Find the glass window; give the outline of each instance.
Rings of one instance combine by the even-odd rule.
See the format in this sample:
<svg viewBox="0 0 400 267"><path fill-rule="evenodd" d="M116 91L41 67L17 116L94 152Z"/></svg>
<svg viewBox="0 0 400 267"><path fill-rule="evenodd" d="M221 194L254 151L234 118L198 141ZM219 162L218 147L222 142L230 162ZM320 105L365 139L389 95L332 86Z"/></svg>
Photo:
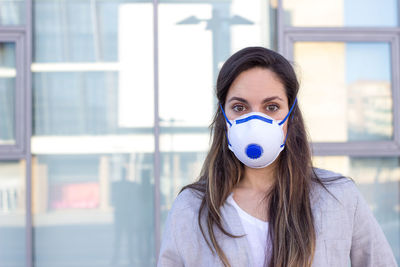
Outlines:
<svg viewBox="0 0 400 267"><path fill-rule="evenodd" d="M193 182L199 176L206 153L203 151L196 152L192 147L192 151L184 152L165 152L161 153L161 193L162 191L161 200L161 211L162 221L165 221L172 204L182 187ZM200 138L193 137L191 138L196 141Z"/></svg>
<svg viewBox="0 0 400 267"><path fill-rule="evenodd" d="M248 46L261 46L275 48L274 32L272 32L276 12L275 8L269 6L268 1L251 1L235 0L225 2L221 1L198 3L184 3L180 1L161 1L159 8L159 104L161 133L160 138L161 162L161 209L163 222L173 201L182 187L194 181L199 176L202 165L209 146L209 128L217 103L214 91L215 84L220 67L229 56L236 51Z"/></svg>
<svg viewBox="0 0 400 267"><path fill-rule="evenodd" d="M369 27L393 27L398 26L398 0L384 0L380 1L368 0L345 0L341 1L333 0L326 0L322 1L314 0L283 0L284 18L285 24L289 26L318 27L329 27L333 26L338 27L344 26Z"/></svg>
<svg viewBox="0 0 400 267"><path fill-rule="evenodd" d="M398 263L400 263L400 212L399 208L400 190L400 162L399 158L392 158L388 157L378 158L335 156L333 157L314 157L313 161L315 166L341 173L354 179L359 189L367 201L389 242Z"/></svg>
<svg viewBox="0 0 400 267"><path fill-rule="evenodd" d="M151 266L155 264L153 235L154 231L154 201L153 158L152 153L134 153L130 154L106 153L100 155L96 154L90 155L75 154L67 155L39 155L33 159L33 180L34 242L35 266L55 266L76 265L117 266L121 265L138 266Z"/></svg>
<svg viewBox="0 0 400 267"><path fill-rule="evenodd" d="M24 160L20 162L14 161L6 162L0 162L0 246L0 261L3 266L26 266L26 257L25 253L26 249L26 243L25 239L26 231L25 219L26 213L25 203L26 199L25 180L25 172L26 168Z"/></svg>
<svg viewBox="0 0 400 267"><path fill-rule="evenodd" d="M301 88L299 94L300 103L311 138L312 142L336 142L382 140L391 140L393 135L393 124L391 84L391 56L389 43L337 42L295 42L294 47L294 59L301 83Z"/></svg>
<svg viewBox="0 0 400 267"><path fill-rule="evenodd" d="M0 145L9 145L15 144L15 122L16 88L16 47L15 43L9 42L11 43L0 43L0 119Z"/></svg>
<svg viewBox="0 0 400 267"><path fill-rule="evenodd" d="M271 37L269 21L273 15L273 11L260 1L250 5L245 1L233 1L224 3L186 4L161 3L159 7L159 25L160 103L161 125L166 127L175 126L192 126L207 127L211 121L216 102L213 90L219 69L227 58L234 52L245 47L258 45L267 47L271 47L274 42Z"/></svg>
<svg viewBox="0 0 400 267"><path fill-rule="evenodd" d="M32 66L33 76L33 135L31 144L34 157L32 178L34 234L34 265L38 267L45 266L59 267L64 266L155 266L154 221L154 176L153 165L154 143L154 114L153 5L149 2L71 0L54 2L46 0L34 1L34 57Z"/></svg>
<svg viewBox="0 0 400 267"><path fill-rule="evenodd" d="M42 71L34 73L33 80L33 85L35 90L34 99L35 110L34 115L34 135L81 135L90 134L94 135L126 133L134 131L132 128L120 128L118 120L126 111L122 110L119 113L118 106L120 101L116 92L125 93L128 88L119 87L119 81L120 77L118 71L92 71L85 69L85 67L75 66L78 68L83 68L82 72L72 71L67 72L63 71L57 72Z"/></svg>
<svg viewBox="0 0 400 267"><path fill-rule="evenodd" d="M18 25L25 24L25 0L0 0L0 25Z"/></svg>
<svg viewBox="0 0 400 267"><path fill-rule="evenodd" d="M51 1L45 0L38 0L33 3L36 12L42 15L41 17L34 16L35 23L34 50L34 62L91 62L95 61L110 62L115 62L118 58L118 53L119 37L121 37L121 31L125 24L120 24L120 14L125 12L121 5L121 1L82 1L76 0L60 1L55 4ZM137 7L141 4L136 3Z"/></svg>

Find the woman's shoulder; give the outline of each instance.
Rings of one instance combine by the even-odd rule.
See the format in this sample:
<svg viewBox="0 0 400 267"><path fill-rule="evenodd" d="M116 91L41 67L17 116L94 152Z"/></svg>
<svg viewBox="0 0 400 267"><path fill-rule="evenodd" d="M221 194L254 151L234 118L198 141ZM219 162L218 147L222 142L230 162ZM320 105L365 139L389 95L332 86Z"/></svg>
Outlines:
<svg viewBox="0 0 400 267"><path fill-rule="evenodd" d="M320 202L316 201L318 199L313 199L319 204L323 205L327 208L331 209L340 205L349 209L349 208L354 207L358 200L358 197L361 195L354 181L354 180L339 173L323 169L314 168L314 173L317 177L317 179L321 182L313 181L312 186L312 194L314 198L316 197L323 200Z"/></svg>
<svg viewBox="0 0 400 267"><path fill-rule="evenodd" d="M203 194L201 191L191 188L185 188L179 193L175 199L171 208L170 212L174 213L178 212L180 213L186 210L189 211L197 212L201 204L203 196Z"/></svg>
<svg viewBox="0 0 400 267"><path fill-rule="evenodd" d="M355 184L353 179L343 175L340 173L329 170L317 168L313 168L313 172L316 179L317 178L321 183L317 182L314 180L313 186L317 186L323 184L327 187L330 188L336 188L341 189L339 188L350 189L348 190L354 189L353 186Z"/></svg>

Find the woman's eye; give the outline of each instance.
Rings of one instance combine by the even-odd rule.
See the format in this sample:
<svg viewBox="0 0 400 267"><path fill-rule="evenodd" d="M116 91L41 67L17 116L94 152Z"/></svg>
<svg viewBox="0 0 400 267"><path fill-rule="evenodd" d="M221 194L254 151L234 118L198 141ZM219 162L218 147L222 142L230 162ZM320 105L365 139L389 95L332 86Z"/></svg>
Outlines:
<svg viewBox="0 0 400 267"><path fill-rule="evenodd" d="M272 112L274 112L278 110L279 108L279 106L275 105L269 105L266 107L267 111Z"/></svg>
<svg viewBox="0 0 400 267"><path fill-rule="evenodd" d="M236 112L243 112L245 109L246 108L242 105L234 105L232 109Z"/></svg>

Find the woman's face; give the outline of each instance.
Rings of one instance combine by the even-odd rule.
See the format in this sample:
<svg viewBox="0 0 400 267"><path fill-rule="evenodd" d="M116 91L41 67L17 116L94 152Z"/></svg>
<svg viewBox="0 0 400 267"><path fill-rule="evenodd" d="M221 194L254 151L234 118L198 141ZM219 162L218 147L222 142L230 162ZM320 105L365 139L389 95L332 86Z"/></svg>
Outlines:
<svg viewBox="0 0 400 267"><path fill-rule="evenodd" d="M250 112L260 112L265 114L276 120L283 120L289 111L288 102L284 86L280 81L275 73L267 69L256 67L243 72L235 79L228 91L224 108L227 118L231 120ZM287 126L285 122L283 129L286 135Z"/></svg>

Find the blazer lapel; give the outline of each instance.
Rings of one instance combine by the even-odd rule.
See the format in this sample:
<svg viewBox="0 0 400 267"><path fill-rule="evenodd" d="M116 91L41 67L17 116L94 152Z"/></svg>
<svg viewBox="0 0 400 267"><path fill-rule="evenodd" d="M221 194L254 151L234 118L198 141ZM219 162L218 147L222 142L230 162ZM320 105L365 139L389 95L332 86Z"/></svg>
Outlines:
<svg viewBox="0 0 400 267"><path fill-rule="evenodd" d="M253 260L249 245L246 236L234 238L235 242L232 242L232 238L225 235L223 235L221 245L228 258L233 266L254 266ZM244 230L242 225L241 220L236 210L233 206L226 202L221 208L221 214L224 221L223 224L226 230L230 233L237 236L244 235Z"/></svg>

